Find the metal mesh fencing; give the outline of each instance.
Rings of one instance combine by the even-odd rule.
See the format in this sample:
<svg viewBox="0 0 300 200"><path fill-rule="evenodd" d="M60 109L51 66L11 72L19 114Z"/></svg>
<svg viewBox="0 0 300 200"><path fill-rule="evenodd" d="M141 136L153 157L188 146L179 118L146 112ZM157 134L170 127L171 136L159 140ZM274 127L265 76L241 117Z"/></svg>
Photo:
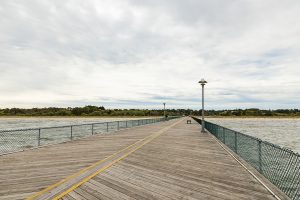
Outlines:
<svg viewBox="0 0 300 200"><path fill-rule="evenodd" d="M5 131L1 131L0 134L0 141L1 153L7 153L11 151L17 151L21 149L19 148L25 149L37 147L39 144L38 140L39 136L39 129L30 129L26 130L22 130L10 131L11 130Z"/></svg>
<svg viewBox="0 0 300 200"><path fill-rule="evenodd" d="M275 185L289 197L293 200L300 200L300 155L290 150L268 142L259 139L236 131L223 127L213 123L205 121L205 128L217 138L243 159L247 162L263 175ZM197 122L201 124L201 120L197 118L194 118Z"/></svg>
<svg viewBox="0 0 300 200"><path fill-rule="evenodd" d="M95 123L97 124L93 124L92 130L93 128L93 134L103 134L107 132L107 127L106 123Z"/></svg>
<svg viewBox="0 0 300 200"><path fill-rule="evenodd" d="M70 136L69 131L70 133L70 127L66 126L61 127L43 128L39 129L40 135L36 138L37 140L38 145L36 146L40 146L54 144L61 142L65 142L69 140L70 140Z"/></svg>
<svg viewBox="0 0 300 200"><path fill-rule="evenodd" d="M93 135L93 133L92 126L89 124L85 124L81 125L76 125L72 126L72 139L76 139L88 136Z"/></svg>
<svg viewBox="0 0 300 200"><path fill-rule="evenodd" d="M96 134L104 134L120 130L120 129L129 128L142 125L164 121L167 121L178 117L174 116L166 118L143 119L120 121L116 121L96 123L65 126L50 127L29 129L9 130L4 130L0 131L0 155L32 148L35 148L41 146L60 143L81 138Z"/></svg>

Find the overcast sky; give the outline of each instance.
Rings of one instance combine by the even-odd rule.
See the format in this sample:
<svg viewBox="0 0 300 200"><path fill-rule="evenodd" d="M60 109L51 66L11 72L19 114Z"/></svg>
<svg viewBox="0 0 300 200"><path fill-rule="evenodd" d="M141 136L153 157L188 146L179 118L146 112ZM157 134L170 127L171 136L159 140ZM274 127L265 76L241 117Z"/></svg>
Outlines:
<svg viewBox="0 0 300 200"><path fill-rule="evenodd" d="M54 106L65 107L69 106L100 105L112 108L162 108L162 102L166 102L168 107L200 109L201 103L201 86L197 83L203 76L208 82L206 89L206 107L212 109L235 108L246 108L253 107L270 109L283 108L300 108L300 0L144 0L0 0L0 107L35 107Z"/></svg>

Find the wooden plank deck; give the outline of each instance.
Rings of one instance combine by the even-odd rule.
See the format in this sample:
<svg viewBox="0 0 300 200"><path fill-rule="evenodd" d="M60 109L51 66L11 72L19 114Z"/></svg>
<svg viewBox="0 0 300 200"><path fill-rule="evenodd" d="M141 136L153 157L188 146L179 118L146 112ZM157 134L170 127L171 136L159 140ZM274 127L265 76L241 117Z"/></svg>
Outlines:
<svg viewBox="0 0 300 200"><path fill-rule="evenodd" d="M0 199L23 199L38 191L63 179L67 176L76 173L81 169L87 167L96 162L122 149L135 142L168 125L173 122L166 122L124 129L115 133L103 134L99 134L79 140L75 140L71 142L64 143L16 153L0 156Z"/></svg>
<svg viewBox="0 0 300 200"><path fill-rule="evenodd" d="M192 124L186 124L184 118L167 122L126 129L109 135L96 135L80 140L27 151L3 156L0 157L0 199L23 199L32 195L37 194L36 199L151 199L275 199L263 186L224 150L210 134L200 134L200 127L194 120ZM261 177L264 182L282 199L289 199L272 185ZM48 190L49 186L80 170L85 170ZM93 167L85 168L95 163ZM108 158L101 162L97 161ZM37 193L39 191L45 191L42 193Z"/></svg>

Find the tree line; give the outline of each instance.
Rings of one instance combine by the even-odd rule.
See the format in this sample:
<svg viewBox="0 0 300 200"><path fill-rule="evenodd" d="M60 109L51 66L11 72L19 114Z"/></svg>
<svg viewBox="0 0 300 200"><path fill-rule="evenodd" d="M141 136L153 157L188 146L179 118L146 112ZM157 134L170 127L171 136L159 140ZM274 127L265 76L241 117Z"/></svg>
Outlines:
<svg viewBox="0 0 300 200"><path fill-rule="evenodd" d="M106 109L102 106L98 107L99 106L93 106L89 105L87 106L70 108L72 107L64 108L51 107L45 108L32 108L28 109L20 108L10 108L0 109L0 116L163 116L164 112L163 110L145 109ZM168 109L167 112L168 116L184 115L184 111L177 110L173 109Z"/></svg>
<svg viewBox="0 0 300 200"><path fill-rule="evenodd" d="M164 116L164 109L106 109L102 106L98 107L98 106L87 105L89 106L70 108L72 107L64 108L51 107L45 108L32 108L28 109L22 108L8 108L0 109L0 116ZM249 109L243 109L221 110L209 110L205 111L205 115L214 117L223 116L235 116L239 117L248 116L266 116L264 117L273 116L300 116L300 109L285 109L267 110L263 110L255 108L251 108ZM183 109L166 109L166 115L173 116L192 115L197 116L201 115L201 110Z"/></svg>
<svg viewBox="0 0 300 200"><path fill-rule="evenodd" d="M300 116L300 110L298 109L282 109L268 110L253 108L249 108L251 109L243 109L223 110L210 110L206 111L206 115L209 116L231 116L244 117L242 116L248 117L246 116L267 117L275 116L282 117L287 116L292 117L296 116L294 117Z"/></svg>

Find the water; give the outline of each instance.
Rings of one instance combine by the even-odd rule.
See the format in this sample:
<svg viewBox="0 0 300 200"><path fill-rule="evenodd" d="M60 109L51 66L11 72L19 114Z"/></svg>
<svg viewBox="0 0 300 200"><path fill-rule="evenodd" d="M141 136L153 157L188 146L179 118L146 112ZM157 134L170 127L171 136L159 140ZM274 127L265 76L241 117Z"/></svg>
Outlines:
<svg viewBox="0 0 300 200"><path fill-rule="evenodd" d="M149 121L139 119L143 118L39 118L33 117L31 118L0 118L0 155L10 152L52 144L55 144L89 136L95 134L108 134L120 129L135 126L142 124L149 123ZM28 129L30 128L42 128L40 129ZM104 122L110 122L108 123L102 123ZM6 131L8 130L14 130L12 131Z"/></svg>
<svg viewBox="0 0 300 200"><path fill-rule="evenodd" d="M44 117L12 117L2 117L4 118L0 118L0 130L18 129L35 128L45 127L62 126L66 126L79 124L94 123L112 121L119 121L123 120L136 119L134 118L100 118L94 117L90 118L76 117ZM142 119L140 118L135 118L138 119Z"/></svg>
<svg viewBox="0 0 300 200"><path fill-rule="evenodd" d="M207 121L238 131L261 139L283 147L285 147L294 151L300 153L300 118L207 118Z"/></svg>
<svg viewBox="0 0 300 200"><path fill-rule="evenodd" d="M300 153L300 118L208 118L207 120L226 127L270 142L290 149L296 152ZM39 118L35 117L14 118L0 118L0 130L32 128L47 127L92 123L134 119L136 118L85 118L77 117L71 118L61 117L57 118L45 117ZM11 141L16 139L24 141L30 140L35 142L38 133L33 131L20 133L16 135L11 135L4 140L3 135L0 139L0 145L10 145ZM55 138L59 138L63 139L62 135L66 136L64 140L68 140L70 129L68 128L62 129L42 131L44 133L51 134L51 140L50 137L41 141L44 143L50 142ZM75 136L79 136L80 131L89 133L91 131L89 127L82 127L81 131L78 126L74 131ZM32 142L28 145L25 141L17 145L20 146L20 145L29 147L34 146ZM99 124L98 130L105 130L105 126L101 127ZM115 128L115 124L111 124L110 127Z"/></svg>

